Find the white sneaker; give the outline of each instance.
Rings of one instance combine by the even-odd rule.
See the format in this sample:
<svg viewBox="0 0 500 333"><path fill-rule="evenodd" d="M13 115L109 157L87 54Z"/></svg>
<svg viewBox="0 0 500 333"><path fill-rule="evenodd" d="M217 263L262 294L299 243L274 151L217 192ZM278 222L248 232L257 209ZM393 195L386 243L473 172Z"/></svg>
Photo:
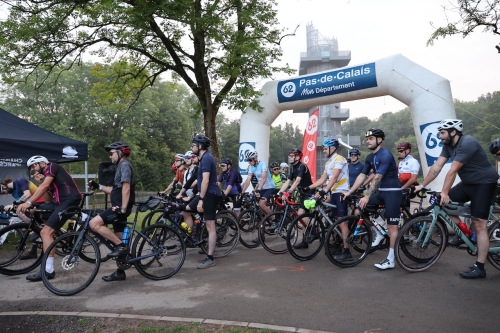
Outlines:
<svg viewBox="0 0 500 333"><path fill-rule="evenodd" d="M382 235L378 232L375 232L376 236L374 240L372 242L371 247L375 247L379 245L382 240L384 239L384 236Z"/></svg>
<svg viewBox="0 0 500 333"><path fill-rule="evenodd" d="M389 269L391 269L395 267L393 260L392 263L389 259L385 259L385 260L378 264L375 264L374 266L382 270Z"/></svg>

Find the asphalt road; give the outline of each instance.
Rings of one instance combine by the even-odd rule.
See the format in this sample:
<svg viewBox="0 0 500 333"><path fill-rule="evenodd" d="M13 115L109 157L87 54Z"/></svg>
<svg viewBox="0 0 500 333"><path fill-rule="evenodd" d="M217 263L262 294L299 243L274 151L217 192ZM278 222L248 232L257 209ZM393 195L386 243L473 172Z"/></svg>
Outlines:
<svg viewBox="0 0 500 333"><path fill-rule="evenodd" d="M487 279L466 280L459 277L458 273L474 263L475 259L465 251L448 248L435 266L422 273L409 273L398 267L382 272L372 266L385 258L388 251L378 251L370 255L356 268L340 269L330 263L323 252L311 261L301 262L288 255L272 255L260 247L256 249L247 249L239 245L231 255L217 260L217 266L199 271L195 266L204 258L194 249L189 249L183 268L172 278L162 281L152 281L143 277L133 268L127 270L127 281L106 283L100 277L114 271L114 262L103 263L101 270L91 286L79 294L71 297L59 297L51 293L40 283L28 283L23 276L0 276L0 311L83 311L202 318L252 322L338 332L499 332L498 307L500 291L500 272L487 263Z"/></svg>

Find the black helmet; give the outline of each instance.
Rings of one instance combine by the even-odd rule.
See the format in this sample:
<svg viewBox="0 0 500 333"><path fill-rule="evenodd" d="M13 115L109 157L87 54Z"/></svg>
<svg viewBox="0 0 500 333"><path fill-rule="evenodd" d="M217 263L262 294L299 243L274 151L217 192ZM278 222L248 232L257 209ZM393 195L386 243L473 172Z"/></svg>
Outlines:
<svg viewBox="0 0 500 333"><path fill-rule="evenodd" d="M201 145L205 148L207 148L210 146L211 142L209 138L205 136L201 135L197 135L193 138L192 143Z"/></svg>
<svg viewBox="0 0 500 333"><path fill-rule="evenodd" d="M494 154L496 155L500 149L500 138L497 138L490 143L489 148L490 153Z"/></svg>
<svg viewBox="0 0 500 333"><path fill-rule="evenodd" d="M375 128L371 128L366 132L365 137L373 136L382 138L383 140L385 139L385 135L383 131L381 129Z"/></svg>
<svg viewBox="0 0 500 333"><path fill-rule="evenodd" d="M270 164L270 168L272 169L276 168L280 168L280 164L277 162L273 162Z"/></svg>
<svg viewBox="0 0 500 333"><path fill-rule="evenodd" d="M359 149L357 148L353 148L349 150L349 155L354 154L358 154L356 155L361 156L361 153Z"/></svg>
<svg viewBox="0 0 500 333"><path fill-rule="evenodd" d="M221 164L232 165L232 163L231 159L227 158L222 158L221 160Z"/></svg>
<svg viewBox="0 0 500 333"><path fill-rule="evenodd" d="M124 155L128 156L131 152L131 148L127 143L123 142L119 141L121 142L116 142L112 143L105 148L108 153L111 149L120 150L122 151Z"/></svg>
<svg viewBox="0 0 500 333"><path fill-rule="evenodd" d="M289 151L289 155L293 155L292 154L300 157L301 159L303 156L303 154L301 150L296 148L294 148Z"/></svg>

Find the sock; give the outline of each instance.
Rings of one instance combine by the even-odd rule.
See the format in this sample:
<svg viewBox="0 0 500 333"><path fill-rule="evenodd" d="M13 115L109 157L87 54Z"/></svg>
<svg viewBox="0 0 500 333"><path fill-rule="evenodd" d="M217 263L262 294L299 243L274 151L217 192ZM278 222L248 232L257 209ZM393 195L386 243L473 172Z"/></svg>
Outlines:
<svg viewBox="0 0 500 333"><path fill-rule="evenodd" d="M388 257L387 258L390 262L394 262L394 248L390 248L389 251Z"/></svg>
<svg viewBox="0 0 500 333"><path fill-rule="evenodd" d="M208 258L213 261L214 259L213 255L207 255Z"/></svg>
<svg viewBox="0 0 500 333"><path fill-rule="evenodd" d="M484 265L484 263L479 263L481 262L476 261L476 265L479 269L484 271L485 270Z"/></svg>
<svg viewBox="0 0 500 333"><path fill-rule="evenodd" d="M45 268L46 272L50 273L54 272L54 257L48 257L46 262L46 266ZM483 267L484 269L484 265L483 263Z"/></svg>
<svg viewBox="0 0 500 333"><path fill-rule="evenodd" d="M118 268L116 271L117 274L120 275L124 275L125 273L125 271L123 270Z"/></svg>

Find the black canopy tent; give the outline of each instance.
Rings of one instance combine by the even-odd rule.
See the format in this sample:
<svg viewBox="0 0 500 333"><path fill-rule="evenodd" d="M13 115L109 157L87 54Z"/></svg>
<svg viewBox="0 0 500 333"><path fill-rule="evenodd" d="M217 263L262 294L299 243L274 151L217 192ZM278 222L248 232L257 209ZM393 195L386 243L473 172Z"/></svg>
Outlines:
<svg viewBox="0 0 500 333"><path fill-rule="evenodd" d="M19 118L12 114L0 108L0 179L20 177L29 177L28 170L26 166L27 160L34 155L42 155L52 162L60 163L82 161L88 161L88 144L55 134ZM0 196L0 204L4 201L4 196ZM87 176L87 162L85 164L85 173ZM11 204L11 198L5 198Z"/></svg>

